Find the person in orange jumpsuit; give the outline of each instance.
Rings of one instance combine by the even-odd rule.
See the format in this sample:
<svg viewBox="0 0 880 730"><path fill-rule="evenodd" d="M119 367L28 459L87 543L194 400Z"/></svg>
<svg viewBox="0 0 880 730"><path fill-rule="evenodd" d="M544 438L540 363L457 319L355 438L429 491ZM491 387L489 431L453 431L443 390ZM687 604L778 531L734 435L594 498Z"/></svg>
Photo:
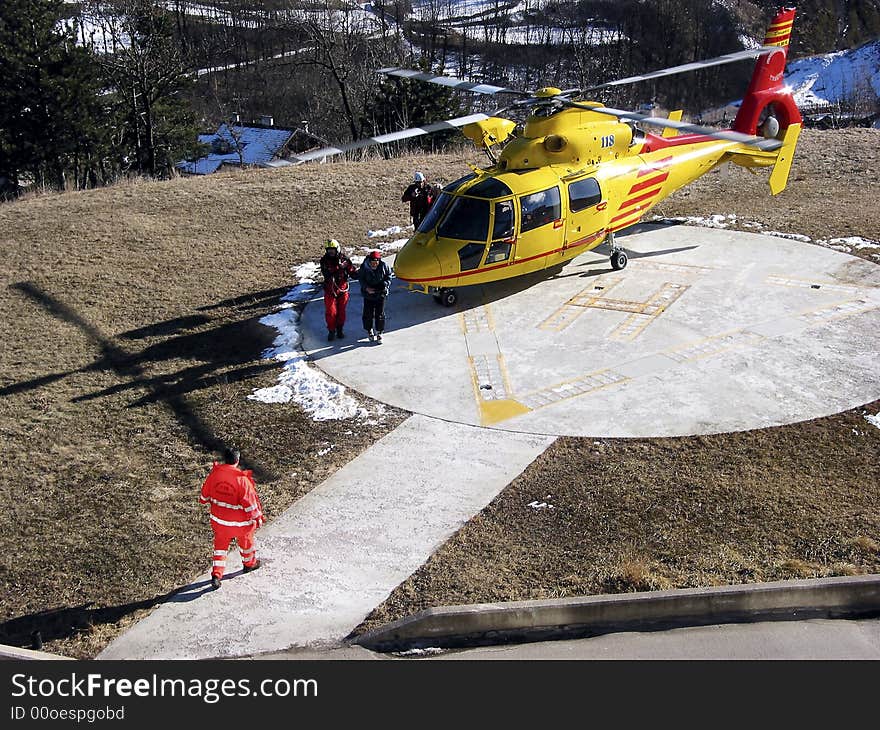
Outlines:
<svg viewBox="0 0 880 730"><path fill-rule="evenodd" d="M328 239L325 244L325 253L320 262L320 268L324 278L323 284L325 308L325 318L328 331L328 341L344 337L344 326L346 318L346 310L349 299L349 278L357 278L357 270L349 258L342 253L339 242L334 239Z"/></svg>
<svg viewBox="0 0 880 730"><path fill-rule="evenodd" d="M258 569L262 562L257 558L254 542L255 531L266 521L251 470L239 469L240 451L228 447L223 454L224 463L215 463L202 488L199 503L210 506L210 520L214 535L214 546L211 583L214 590L220 587L225 568L229 547L233 538L237 542L245 573Z"/></svg>

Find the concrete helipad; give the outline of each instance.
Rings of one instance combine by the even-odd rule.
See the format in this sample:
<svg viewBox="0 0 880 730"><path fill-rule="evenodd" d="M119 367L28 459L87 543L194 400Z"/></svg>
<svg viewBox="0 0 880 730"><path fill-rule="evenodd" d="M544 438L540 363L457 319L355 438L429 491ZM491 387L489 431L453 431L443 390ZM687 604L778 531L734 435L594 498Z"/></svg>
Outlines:
<svg viewBox="0 0 880 730"><path fill-rule="evenodd" d="M642 226L617 241L630 253L630 263L624 271L613 271L603 249L583 254L559 271L459 290L460 303L449 309L395 281L387 304L388 324L383 345L369 344L360 325L361 299L354 286L345 341L327 342L320 300L308 304L303 315L303 343L317 367L356 391L413 412L455 422L537 434L622 437L642 437L716 433L785 424L839 412L880 398L880 272L878 265L822 247L764 235L682 226Z"/></svg>

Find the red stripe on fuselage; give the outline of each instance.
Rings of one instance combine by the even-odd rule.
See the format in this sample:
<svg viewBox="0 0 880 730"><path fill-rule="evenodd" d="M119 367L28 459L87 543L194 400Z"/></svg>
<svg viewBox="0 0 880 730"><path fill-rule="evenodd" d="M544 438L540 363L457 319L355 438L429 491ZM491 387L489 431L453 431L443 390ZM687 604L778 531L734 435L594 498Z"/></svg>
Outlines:
<svg viewBox="0 0 880 730"><path fill-rule="evenodd" d="M619 209L629 208L643 201L648 200L656 196L659 193L660 187L643 195L624 201L621 205Z"/></svg>
<svg viewBox="0 0 880 730"><path fill-rule="evenodd" d="M456 278L484 273L510 266L518 266L542 257L547 256L567 250L585 245L594 241L606 233L606 229L600 229L600 230L584 238L579 240L568 246L558 248L516 261L512 265L508 262L494 266L481 268L449 275L419 279L412 279L401 277L397 277L402 280L412 283L423 283L437 281L443 281Z"/></svg>
<svg viewBox="0 0 880 730"><path fill-rule="evenodd" d="M613 223L624 218L629 217L633 215L650 207L651 202L646 202L641 205L637 206L631 210L623 212L612 218L610 222Z"/></svg>
<svg viewBox="0 0 880 730"><path fill-rule="evenodd" d="M668 178L669 172L664 172L656 176L634 185L630 188L629 195L662 183Z"/></svg>

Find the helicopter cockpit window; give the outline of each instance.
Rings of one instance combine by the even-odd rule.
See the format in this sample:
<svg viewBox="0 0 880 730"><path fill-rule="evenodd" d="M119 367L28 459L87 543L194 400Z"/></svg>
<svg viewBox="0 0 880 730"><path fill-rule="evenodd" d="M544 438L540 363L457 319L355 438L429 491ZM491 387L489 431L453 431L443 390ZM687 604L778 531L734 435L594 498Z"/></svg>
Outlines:
<svg viewBox="0 0 880 730"><path fill-rule="evenodd" d="M417 229L420 232L428 232L432 230L453 199L453 197L447 193L443 192L429 210L427 214L423 219Z"/></svg>
<svg viewBox="0 0 880 730"><path fill-rule="evenodd" d="M438 238L467 239L479 241L486 241L489 228L489 202L485 200L461 196L454 197L447 213L437 231Z"/></svg>
<svg viewBox="0 0 880 730"><path fill-rule="evenodd" d="M568 188L569 192L569 207L572 212L583 210L599 203L602 199L602 195L599 184L595 178L586 178L571 183Z"/></svg>
<svg viewBox="0 0 880 730"><path fill-rule="evenodd" d="M470 243L458 250L460 261L460 267L461 271L476 269L479 265L486 247L485 244Z"/></svg>
<svg viewBox="0 0 880 730"><path fill-rule="evenodd" d="M465 183L476 178L477 177L476 173L469 173L454 181L446 186L443 190L446 192L454 192Z"/></svg>
<svg viewBox="0 0 880 730"><path fill-rule="evenodd" d="M470 188L467 192L468 195L487 198L495 198L512 195L512 190L504 183L496 178L490 177Z"/></svg>
<svg viewBox="0 0 880 730"><path fill-rule="evenodd" d="M525 232L539 227L559 219L561 215L561 200L558 186L525 196L520 199L521 207L521 231Z"/></svg>

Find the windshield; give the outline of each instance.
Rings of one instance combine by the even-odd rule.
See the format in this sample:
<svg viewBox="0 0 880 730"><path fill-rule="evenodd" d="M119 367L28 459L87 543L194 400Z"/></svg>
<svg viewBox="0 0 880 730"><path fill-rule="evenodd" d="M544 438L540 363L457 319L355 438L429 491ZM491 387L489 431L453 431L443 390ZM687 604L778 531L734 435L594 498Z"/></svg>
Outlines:
<svg viewBox="0 0 880 730"><path fill-rule="evenodd" d="M478 241L487 241L489 225L489 201L466 197L455 197L449 207L449 210L438 229L437 237Z"/></svg>
<svg viewBox="0 0 880 730"><path fill-rule="evenodd" d="M448 206L452 199L451 195L445 192L440 195L418 227L418 232L428 232L433 229L439 219Z"/></svg>

